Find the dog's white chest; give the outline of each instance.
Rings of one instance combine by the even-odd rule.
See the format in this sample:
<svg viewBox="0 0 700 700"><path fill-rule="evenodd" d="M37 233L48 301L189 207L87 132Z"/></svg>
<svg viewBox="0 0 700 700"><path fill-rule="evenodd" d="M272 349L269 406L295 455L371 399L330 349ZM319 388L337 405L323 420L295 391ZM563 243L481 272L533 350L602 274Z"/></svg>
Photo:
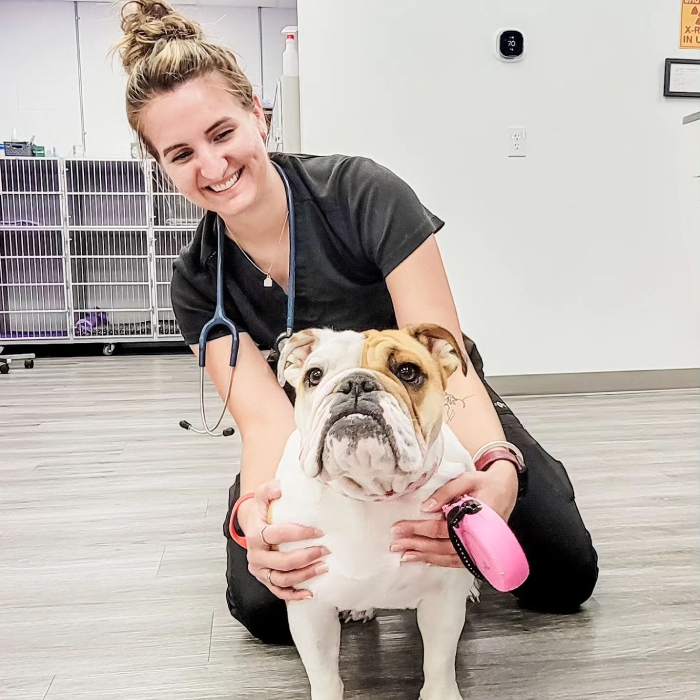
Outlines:
<svg viewBox="0 0 700 700"><path fill-rule="evenodd" d="M332 553L325 558L330 572L302 584L314 593L315 598L341 609L398 608L415 608L427 590L434 590L456 578L472 577L465 569L448 569L420 564L400 564L401 554L390 552L392 526L399 521L435 518L420 510L421 503L438 487L467 470L473 470L471 459L448 428L444 428L446 442L445 457L436 473L427 484L413 494L380 502L362 501L347 497L303 473L299 465L299 435L295 432L290 438L277 474L283 496L273 504L272 522L293 522L319 528L326 534L317 540L284 545L279 548L286 551L314 544L324 544Z"/></svg>

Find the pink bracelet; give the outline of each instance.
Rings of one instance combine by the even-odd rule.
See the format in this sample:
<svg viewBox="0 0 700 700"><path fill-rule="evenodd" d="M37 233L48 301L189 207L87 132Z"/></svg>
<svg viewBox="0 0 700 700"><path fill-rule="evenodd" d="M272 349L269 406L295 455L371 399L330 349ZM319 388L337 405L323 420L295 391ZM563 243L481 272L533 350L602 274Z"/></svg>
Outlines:
<svg viewBox="0 0 700 700"><path fill-rule="evenodd" d="M247 549L247 539L243 536L238 535L235 529L235 521L237 513L242 503L249 499L254 498L255 494L253 493L247 493L247 494L240 496L233 507L229 523L229 531L232 538L238 545L246 549Z"/></svg>

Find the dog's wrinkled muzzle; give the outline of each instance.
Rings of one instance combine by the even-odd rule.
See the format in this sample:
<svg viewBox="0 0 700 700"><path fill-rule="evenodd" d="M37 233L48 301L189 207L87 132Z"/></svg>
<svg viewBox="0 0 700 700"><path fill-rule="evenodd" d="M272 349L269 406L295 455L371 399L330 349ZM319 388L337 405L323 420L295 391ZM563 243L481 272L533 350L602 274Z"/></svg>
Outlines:
<svg viewBox="0 0 700 700"><path fill-rule="evenodd" d="M426 465L427 448L422 437L417 433L408 409L394 396L386 390L374 372L363 370L349 370L322 387L314 402L316 410L310 417L309 440L305 440L302 463L307 474L318 479L347 496L364 500L375 500L402 495L415 482L422 481L428 471L432 473L433 459Z"/></svg>

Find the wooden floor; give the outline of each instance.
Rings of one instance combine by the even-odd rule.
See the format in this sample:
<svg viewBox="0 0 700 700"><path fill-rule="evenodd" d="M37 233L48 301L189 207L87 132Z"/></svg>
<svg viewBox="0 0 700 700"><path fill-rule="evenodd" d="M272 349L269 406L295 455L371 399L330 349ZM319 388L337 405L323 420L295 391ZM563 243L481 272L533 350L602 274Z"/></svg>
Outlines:
<svg viewBox="0 0 700 700"><path fill-rule="evenodd" d="M224 599L225 550L221 528L228 488L237 470L240 444L237 437L216 440L197 437L178 428L180 418L197 419L197 372L188 356L133 356L39 360L32 371L18 367L0 378L0 699L5 700L195 700L308 698L305 675L295 650L259 645L229 616ZM511 403L530 430L569 467L580 506L600 553L601 577L594 597L579 615L564 617L520 612L510 597L487 592L481 604L471 606L459 650L458 677L465 698L476 700L690 699L698 697L699 654L698 477L699 395L694 391L513 399ZM348 698L416 699L421 682L421 645L412 613L381 615L374 623L345 627L342 665Z"/></svg>

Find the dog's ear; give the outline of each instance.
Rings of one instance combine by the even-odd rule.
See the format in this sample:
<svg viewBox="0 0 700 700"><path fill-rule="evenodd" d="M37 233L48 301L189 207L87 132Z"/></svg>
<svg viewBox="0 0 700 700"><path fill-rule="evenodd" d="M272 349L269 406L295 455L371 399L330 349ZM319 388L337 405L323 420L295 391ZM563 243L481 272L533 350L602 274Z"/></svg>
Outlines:
<svg viewBox="0 0 700 700"><path fill-rule="evenodd" d="M422 324L405 328L408 333L426 347L436 360L442 369L445 381L460 367L464 375L467 375L468 365L467 360L453 335L447 330L440 326L433 324Z"/></svg>
<svg viewBox="0 0 700 700"><path fill-rule="evenodd" d="M313 329L308 329L293 334L282 348L277 367L277 377L281 387L288 383L296 389L301 378L303 365L318 343L318 337Z"/></svg>

